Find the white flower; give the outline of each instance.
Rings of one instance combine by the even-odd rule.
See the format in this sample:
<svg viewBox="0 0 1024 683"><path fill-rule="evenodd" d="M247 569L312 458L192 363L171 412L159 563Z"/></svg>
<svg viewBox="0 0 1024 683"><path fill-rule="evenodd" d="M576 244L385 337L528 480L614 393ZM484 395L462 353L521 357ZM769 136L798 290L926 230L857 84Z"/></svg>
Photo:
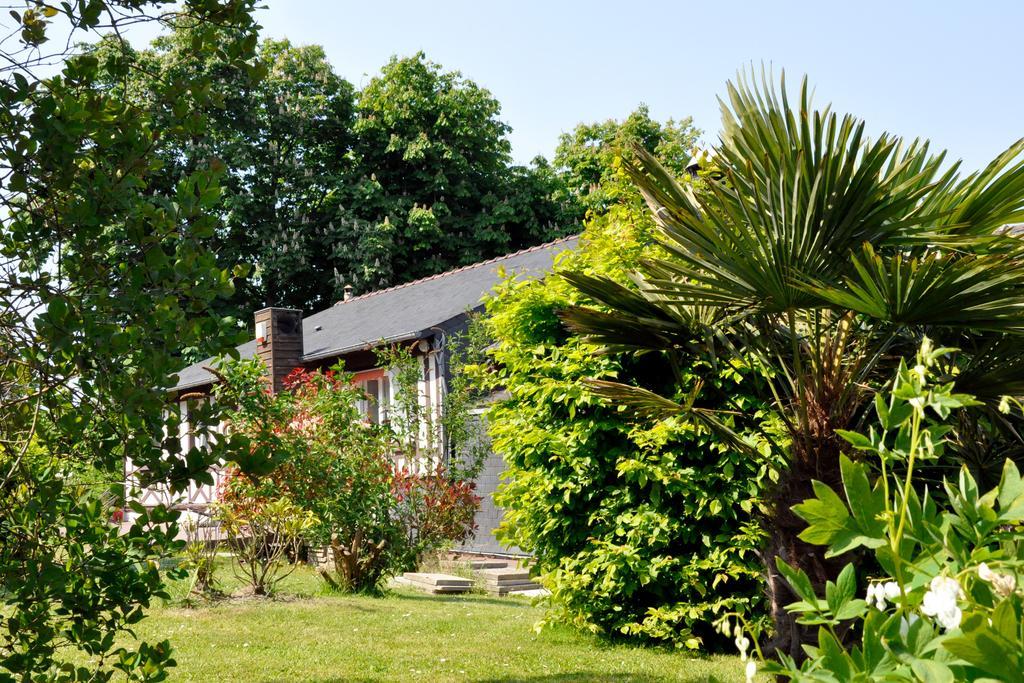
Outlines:
<svg viewBox="0 0 1024 683"><path fill-rule="evenodd" d="M869 605L875 605L876 597L878 589L878 584L873 583L869 583L867 587L865 599Z"/></svg>
<svg viewBox="0 0 1024 683"><path fill-rule="evenodd" d="M1013 593L1016 587L1016 581L1015 576L1008 574L1004 574L991 570L986 563L982 562L978 567L978 575L981 580L992 584L993 590L1002 597L1006 597Z"/></svg>
<svg viewBox="0 0 1024 683"><path fill-rule="evenodd" d="M746 679L746 683L752 683L757 670L756 662L752 659L747 662L745 670Z"/></svg>
<svg viewBox="0 0 1024 683"><path fill-rule="evenodd" d="M747 657L747 651L749 647L750 643L749 639L741 634L736 636L735 643L737 647L740 652L741 657L741 661L746 661Z"/></svg>
<svg viewBox="0 0 1024 683"><path fill-rule="evenodd" d="M963 614L957 604L957 599L963 597L962 589L956 579L943 576L938 576L932 579L929 590L925 594L921 608L922 613L933 618L946 630L958 628Z"/></svg>
<svg viewBox="0 0 1024 683"><path fill-rule="evenodd" d="M883 611L887 608L888 601L895 601L900 595L900 590L897 583L891 581L880 584L874 583L869 584L867 590L866 600L869 605L874 605L878 610Z"/></svg>

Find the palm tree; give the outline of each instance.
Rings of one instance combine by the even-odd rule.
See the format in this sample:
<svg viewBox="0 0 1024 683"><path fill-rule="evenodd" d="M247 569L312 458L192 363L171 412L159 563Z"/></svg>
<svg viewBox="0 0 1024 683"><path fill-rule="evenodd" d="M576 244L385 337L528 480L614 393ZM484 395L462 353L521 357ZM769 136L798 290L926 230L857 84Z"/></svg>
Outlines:
<svg viewBox="0 0 1024 683"><path fill-rule="evenodd" d="M1014 434L1011 423L994 408L1002 396L1024 394L1024 247L1008 227L1024 218L1024 140L1017 142L982 171L964 176L920 139L909 143L887 134L868 140L862 120L812 108L805 78L796 108L791 107L784 77L778 87L763 74L759 84L741 74L722 103L723 130L705 192L679 183L641 148L623 163L653 210L665 256L642 264L631 288L580 273L568 275L574 285L602 306L564 311L568 326L613 350L696 351L712 359L736 353L764 370L766 390L785 425L785 437L773 440L788 464L769 500L768 543L764 555L776 634L773 644L799 658L806 634L786 614L783 606L796 599L775 569L776 556L805 570L821 587L848 558L826 558L821 549L797 538L805 524L790 511L793 505L812 495L811 480L839 485L838 456L846 447L835 430L857 428L875 392L892 374L894 363L913 352L925 336L960 350L947 358L944 370L959 388L986 401L986 416L971 416L971 424ZM691 395L683 405L634 387L595 381L595 390L646 414L689 413L741 442Z"/></svg>

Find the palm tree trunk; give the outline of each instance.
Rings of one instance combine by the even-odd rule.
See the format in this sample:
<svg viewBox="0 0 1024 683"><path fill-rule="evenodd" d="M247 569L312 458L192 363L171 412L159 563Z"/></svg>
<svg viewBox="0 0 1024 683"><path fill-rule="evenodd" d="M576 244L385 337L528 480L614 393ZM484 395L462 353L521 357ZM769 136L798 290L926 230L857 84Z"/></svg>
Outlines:
<svg viewBox="0 0 1024 683"><path fill-rule="evenodd" d="M813 496L812 480L817 479L837 489L841 484L837 452L820 459L811 467L800 457L788 471L783 473L772 501L773 512L765 521L769 539L762 556L766 569L767 591L775 633L765 646L766 652L784 652L799 662L807 657L801 645L815 643L817 628L797 624L795 616L787 612L785 606L799 600L777 568L776 558L780 558L790 565L806 572L819 596L823 597L826 582L835 579L849 558L845 557L825 558L826 547L809 544L799 539L799 535L808 525L792 512L792 507Z"/></svg>

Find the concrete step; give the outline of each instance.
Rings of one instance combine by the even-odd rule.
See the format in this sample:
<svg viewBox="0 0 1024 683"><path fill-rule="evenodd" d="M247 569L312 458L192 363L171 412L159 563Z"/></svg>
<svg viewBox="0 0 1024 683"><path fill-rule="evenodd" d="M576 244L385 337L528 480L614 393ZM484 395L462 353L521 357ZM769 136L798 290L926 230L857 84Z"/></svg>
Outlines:
<svg viewBox="0 0 1024 683"><path fill-rule="evenodd" d="M473 581L463 577L445 574L431 573L407 572L401 578L403 583L407 582L409 586L428 592L437 594L464 593L470 591L473 587Z"/></svg>
<svg viewBox="0 0 1024 683"><path fill-rule="evenodd" d="M542 590L539 584L533 583L519 586L501 586L492 588L488 587L487 590L489 594L500 596L504 596L513 594L518 595L535 595L537 591Z"/></svg>
<svg viewBox="0 0 1024 683"><path fill-rule="evenodd" d="M474 572L475 575L487 582L496 582L515 581L530 580L530 574L528 570L517 568L493 568L491 569L485 569Z"/></svg>
<svg viewBox="0 0 1024 683"><path fill-rule="evenodd" d="M472 560L468 562L468 567L472 570L480 570L505 568L510 566L510 562L503 560Z"/></svg>
<svg viewBox="0 0 1024 683"><path fill-rule="evenodd" d="M476 571L485 569L504 568L510 566L510 562L505 560L485 559L476 559L472 560L466 559L459 559L455 560L445 560L439 564L443 568Z"/></svg>
<svg viewBox="0 0 1024 683"><path fill-rule="evenodd" d="M534 589L520 590L511 590L503 595L508 595L519 596L532 598L549 596L551 594L549 590L542 588L532 588Z"/></svg>

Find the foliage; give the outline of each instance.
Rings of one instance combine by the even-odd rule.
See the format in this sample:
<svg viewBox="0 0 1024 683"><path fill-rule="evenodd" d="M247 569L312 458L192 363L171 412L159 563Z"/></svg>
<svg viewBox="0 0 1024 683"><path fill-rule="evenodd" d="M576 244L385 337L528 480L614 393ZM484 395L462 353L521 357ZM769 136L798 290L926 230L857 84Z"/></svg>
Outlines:
<svg viewBox="0 0 1024 683"><path fill-rule="evenodd" d="M185 21L146 50L133 54L133 71L110 79L110 88L125 90L160 122L179 115L173 104L153 97L166 80L205 78L216 85L217 100L205 111L212 125L189 139L161 139L158 149L164 162L163 180L170 184L210 154L222 158L227 166L222 221L209 243L223 264L252 264L252 276L235 278L236 291L226 311L241 316L270 304L317 311L341 299L347 284L358 293L393 285L537 244L572 229L579 215L559 176L541 159L529 167L512 166L506 125L498 119L499 105L488 92L456 73L445 72L422 55L392 60L360 92L336 73L320 46L296 46L287 41L264 40L259 47L259 79L215 53L197 53L191 49L195 26Z"/></svg>
<svg viewBox="0 0 1024 683"><path fill-rule="evenodd" d="M506 280L489 301L482 322L494 342L488 363L477 364L477 382L488 390L506 390L509 396L486 413L494 448L508 463L506 479L495 500L506 509L500 534L503 541L533 553L542 583L552 591L550 621L565 621L594 632L693 647L713 647L714 631L704 626L718 614L735 610L748 612L755 621L763 613L756 551L762 541L762 530L749 520L758 508L761 491L773 473L770 458L754 461L706 428L676 419L641 425L618 406L602 401L588 389L587 378L613 378L653 389L673 391L673 370L662 356L595 355L595 347L565 333L557 311L587 301L562 278L554 274L542 281ZM615 199L606 213L593 212L578 250L560 257L556 274L584 269L626 282L625 272L658 252L648 244L653 225L620 167L600 172L602 186L591 193ZM721 395L733 397L731 408L762 416L762 404L752 397L756 377L740 362L717 369L681 361L679 392L692 392L703 374ZM614 151L601 151L602 158L614 159Z"/></svg>
<svg viewBox="0 0 1024 683"><path fill-rule="evenodd" d="M271 396L262 386L262 368L257 361L226 363L225 381L215 390L222 395L243 396L231 424L231 430L249 435L253 442L277 452L276 469L259 479L238 478L227 481L220 498L225 507L244 517L249 509L261 507L274 500L287 498L313 515L320 524L307 529L306 540L314 545L334 548L341 576L330 580L350 590L375 589L402 559L401 532L391 515L392 499L392 472L388 455L391 446L385 430L364 424L357 405L363 394L339 368L326 372L296 370L285 379L287 390Z"/></svg>
<svg viewBox="0 0 1024 683"><path fill-rule="evenodd" d="M445 337L445 353L441 356L448 366L448 384L439 402L434 404L426 400L420 388L423 374L423 357L413 354L413 346L382 344L374 349L376 364L388 372L392 384L391 399L388 415L388 426L395 438L399 451L408 458L415 456L416 461L430 471L446 472L445 477L457 481L472 481L479 475L489 451L482 424L471 412L480 398L471 380L472 361L481 357L478 325L472 317L466 332Z"/></svg>
<svg viewBox="0 0 1024 683"><path fill-rule="evenodd" d="M480 437L481 426L469 413L473 395L465 365L468 348L457 336L447 340L448 348L445 357L449 364L450 382L438 406L431 405L421 394L422 358L414 355L410 346L382 345L374 349L377 365L386 369L393 382L388 426L398 446L397 453L405 463L396 467L392 487L396 502L394 513L404 528L410 566L417 565L424 554L466 540L476 531L474 518L481 499L475 494L473 481L479 474L488 451L486 441Z"/></svg>
<svg viewBox="0 0 1024 683"><path fill-rule="evenodd" d="M271 396L261 385L261 369L257 361L227 363L220 371L224 381L217 389L219 400L238 396L231 430L249 437L255 448L275 451L276 469L260 478L236 477L228 480L220 497L224 507L242 518L275 500L286 498L315 517L319 523L305 530L305 539L315 547L327 550L331 562L321 571L328 584L347 591L375 591L394 573L412 568L423 553L465 538L472 530L473 515L479 503L470 484L452 479L437 463L424 471L395 467L396 456L408 453L410 442L388 426L367 424L357 407L364 394L340 366L326 372L297 369L286 378L286 391Z"/></svg>
<svg viewBox="0 0 1024 683"><path fill-rule="evenodd" d="M786 424L786 435L772 440L775 451L786 455L787 465L772 494L771 537L764 554L778 646L798 658L811 631L796 624L783 607L795 598L775 567L776 556L807 572L820 592L844 563L798 537L806 525L790 508L812 494L812 477L835 487L841 479L840 456L848 448L838 434L863 422L873 392L887 382L897 358L913 353L925 332L960 352L945 359L942 370L961 392L975 393L985 404L958 413L968 426L983 419L999 433L998 441L1021 442L1014 421L995 412L1000 394L1019 394L1024 361L1019 340L1024 300L1024 244L1002 228L1024 218L1024 141L1017 142L982 171L961 177L956 164L949 167L920 140L908 144L887 134L868 141L861 120L812 108L806 84L792 106L784 82L777 91L765 77L761 88L742 81L729 85L722 139L705 177L706 193L680 183L651 155L640 148L624 165L652 208L665 254L640 264L631 276L637 287L625 290L617 281L581 273L568 276L577 287L607 308L566 312L568 323L591 341L621 351L695 354L713 367L724 358L753 358L771 384L768 396ZM726 433L713 414L718 395L690 395L681 403L669 393L658 396L618 383L603 383L598 392L643 414L676 415Z"/></svg>
<svg viewBox="0 0 1024 683"><path fill-rule="evenodd" d="M158 559L181 548L174 540L176 515L164 509L134 510L132 522L120 530L108 500L121 494L78 485L84 472L120 479L127 459L141 484L162 483L178 493L192 481L210 481L206 469L218 457L230 458L233 441L225 438L217 453L181 450L177 417L165 414L167 388L174 385L182 345L214 354L236 342L232 323L208 311L213 301L232 292L230 275L205 247L214 230L222 163L207 157L166 186L155 182L160 164L152 152L153 139L186 139L207 125L200 111L211 98L208 81L183 79L159 84L152 94L161 101L176 101L180 114L156 126L148 114L101 84L99 61L77 46L86 38L112 34L109 70L124 78L127 74L125 31L131 24L188 17L197 27L194 49L198 55L219 50L234 68L247 70L256 33L248 0L188 0L175 9L143 0L92 0L79 3L27 3L9 14L19 27L0 41L3 65L0 86L0 164L4 169L0 203L0 356L0 640L0 680L108 680L116 673L132 680L161 680L172 661L169 645L126 642L154 596L162 596ZM212 25L234 26L233 40L214 40ZM219 420L213 408L197 421L197 431ZM70 665L77 652L90 656L87 664Z"/></svg>
<svg viewBox="0 0 1024 683"><path fill-rule="evenodd" d="M54 471L35 472L30 484L4 496L0 596L5 607L0 655L0 680L104 680L121 671L132 680L161 680L164 668L174 665L169 642L139 643L132 649L114 644L115 636L135 627L154 598L166 597L157 559L177 549L172 535L160 533L149 525L173 522L174 515L156 509L121 533L117 525L110 524L111 509L89 491L66 484ZM98 657L98 661L76 667L68 662L68 652L76 650Z"/></svg>
<svg viewBox="0 0 1024 683"><path fill-rule="evenodd" d="M396 470L392 486L395 503L393 514L399 521L405 532L411 567L418 563L426 553L461 542L471 537L475 530L475 515L482 499L475 493L475 485L470 481L451 476L440 464L431 469L418 471L405 467Z"/></svg>
<svg viewBox="0 0 1024 683"><path fill-rule="evenodd" d="M834 582L828 581L823 600L806 573L778 559L779 567L800 600L786 607L803 624L817 628L817 643L802 666L785 654L764 668L786 679L814 681L883 681L1024 680L1024 629L1021 622L1024 594L1017 586L1024 570L1021 530L1024 523L1024 484L1015 463L1006 459L999 485L983 494L965 467L954 482L944 481L945 501L914 485L920 465L943 456L952 412L976 403L970 395L955 393L953 384L935 376L937 361L952 349L933 349L927 337L912 369L901 363L888 393L875 395L874 407L878 425L866 433L842 432L842 436L867 462L857 462L841 455L842 487L839 492L816 480L814 496L793 509L809 525L801 535L805 541L825 547L829 556L842 556L859 547L873 554L886 576L870 580L866 600L858 598L854 564L847 564ZM734 634L743 639L739 623Z"/></svg>
<svg viewBox="0 0 1024 683"><path fill-rule="evenodd" d="M487 349L491 341L479 313L470 313L467 326L462 332L449 336L445 341L447 353L442 356L447 365L447 388L443 395L438 425L441 433L439 441L444 445L447 455L446 469L450 478L458 482L473 482L480 476L486 460L492 453L485 420L481 417L481 405L488 398L474 378L477 366L487 361Z"/></svg>
<svg viewBox="0 0 1024 683"><path fill-rule="evenodd" d="M591 218L597 218L624 201L637 202L639 195L626 180L617 161L623 149L633 144L639 145L657 157L661 163L677 177L682 177L692 160L692 153L700 134L689 118L678 121L659 122L651 118L648 107L643 104L622 121L610 120L589 124L582 124L560 137L552 164L559 171L568 191L572 193L583 208L591 213Z"/></svg>
<svg viewBox="0 0 1024 683"><path fill-rule="evenodd" d="M182 526L186 538L186 542L179 567L189 574L189 586L184 598L185 604L192 604L193 597L203 598L214 597L222 593L215 580L215 571L217 554L220 546L217 527L213 523L213 518L207 514L198 514L194 517L186 520Z"/></svg>
<svg viewBox="0 0 1024 683"><path fill-rule="evenodd" d="M407 58L394 58L358 94L355 151L368 183L360 203L365 219L378 221L372 230L376 240L383 244L381 263L366 269L375 282L364 276L352 283L359 289L422 277L459 265L474 263L566 234L575 228L569 196L559 194L559 183L536 161L536 171L511 166L509 127L499 119L500 105L489 92L455 72L447 72L420 53ZM525 197L512 194L516 190L529 192Z"/></svg>
<svg viewBox="0 0 1024 683"><path fill-rule="evenodd" d="M236 476L231 478L239 481L224 487L230 492L226 502L217 504L215 514L225 534L235 560L233 564L254 595L272 595L279 583L293 571L301 548L310 531L319 524L312 512L305 510L285 497L266 499L254 496L247 488L254 485Z"/></svg>
<svg viewBox="0 0 1024 683"><path fill-rule="evenodd" d="M319 46L294 46L286 40L265 40L258 46L257 70L243 70L219 53L196 53L191 46L198 27L188 21L179 23L173 32L154 41L150 49L130 54L134 65L127 78L110 78L110 88L123 88L160 123L178 116L177 104L154 98L154 92L166 81L203 78L213 83L217 97L203 111L210 123L204 131L187 139L162 138L157 150L163 162L161 178L167 185L211 154L223 159L227 168L220 224L208 241L222 263L255 265L250 277L236 277L233 300L224 303L232 314L246 316L269 302L284 302L300 308L323 308L341 297L341 282L337 281L331 268L348 269L338 260L337 248L352 235L355 218L342 209L359 189L354 184L355 164L351 154L354 116L354 87L336 74ZM109 47L101 42L96 51L102 59ZM224 29L222 37L229 40L234 30Z"/></svg>

